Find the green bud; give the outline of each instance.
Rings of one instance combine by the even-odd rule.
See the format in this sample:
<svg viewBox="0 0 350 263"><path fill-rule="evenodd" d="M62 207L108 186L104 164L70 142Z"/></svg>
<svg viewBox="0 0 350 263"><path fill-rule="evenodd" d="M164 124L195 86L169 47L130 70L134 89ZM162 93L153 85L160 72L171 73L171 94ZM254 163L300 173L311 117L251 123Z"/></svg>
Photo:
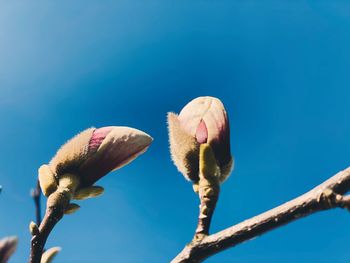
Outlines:
<svg viewBox="0 0 350 263"><path fill-rule="evenodd" d="M74 199L79 200L84 200L84 199L96 197L100 195L104 192L104 188L99 186L92 186L88 187L77 190L74 196Z"/></svg>
<svg viewBox="0 0 350 263"><path fill-rule="evenodd" d="M29 225L29 230L32 236L37 235L39 234L39 230L37 224L32 221L31 221Z"/></svg>
<svg viewBox="0 0 350 263"><path fill-rule="evenodd" d="M64 214L71 214L77 211L80 207L79 205L74 203L70 203L67 207L64 212Z"/></svg>
<svg viewBox="0 0 350 263"><path fill-rule="evenodd" d="M199 166L200 174L201 174L208 180L215 179L217 174L219 171L215 157L214 153L211 146L209 144L205 143L200 145L200 155Z"/></svg>

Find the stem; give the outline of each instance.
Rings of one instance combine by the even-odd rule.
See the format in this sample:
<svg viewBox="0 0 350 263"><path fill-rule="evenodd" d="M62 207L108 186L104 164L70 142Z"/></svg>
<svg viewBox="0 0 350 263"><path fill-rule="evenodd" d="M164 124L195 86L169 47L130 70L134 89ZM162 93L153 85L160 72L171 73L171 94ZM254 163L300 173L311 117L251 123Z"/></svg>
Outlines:
<svg viewBox="0 0 350 263"><path fill-rule="evenodd" d="M34 235L31 240L31 250L29 263L40 263L44 247L48 237L54 227L59 221L63 217L65 209L69 203L71 196L70 191L66 188L59 188L48 197L47 204L46 212L42 222L39 227L39 233Z"/></svg>
<svg viewBox="0 0 350 263"><path fill-rule="evenodd" d="M198 223L197 227L193 241L198 241L202 239L209 234L209 230L212 217L218 200L220 189L220 185L218 180L218 176L219 170L217 166L215 157L211 147L209 144L201 144L199 154L199 173L198 192L200 200L200 210L198 219Z"/></svg>
<svg viewBox="0 0 350 263"><path fill-rule="evenodd" d="M209 231L212 218L216 205L219 196L220 188L219 184L211 182L205 178L202 174L200 174L199 189L200 206L200 210L198 220L198 224L196 229L195 234L194 240L200 240L205 236L209 234Z"/></svg>

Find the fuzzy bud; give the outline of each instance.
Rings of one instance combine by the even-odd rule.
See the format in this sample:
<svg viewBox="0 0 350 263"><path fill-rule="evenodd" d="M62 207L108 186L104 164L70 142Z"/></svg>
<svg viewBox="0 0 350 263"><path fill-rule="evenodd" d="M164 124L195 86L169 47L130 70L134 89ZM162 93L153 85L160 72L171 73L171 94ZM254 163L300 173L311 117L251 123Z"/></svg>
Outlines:
<svg viewBox="0 0 350 263"><path fill-rule="evenodd" d="M199 182L199 149L201 144L207 144L210 146L214 159L210 161L215 161L219 171L216 175L221 183L228 177L231 172L233 164L233 160L230 149L230 133L228 117L223 104L219 99L212 97L198 97L187 104L181 111L179 115L172 113L168 113L168 121L170 148L173 161L181 173L189 180L195 183Z"/></svg>
<svg viewBox="0 0 350 263"><path fill-rule="evenodd" d="M96 181L110 172L123 166L133 160L139 155L146 151L153 139L147 134L139 130L127 127L110 126L101 128L91 128L84 131L74 137L61 147L48 165L42 166L39 170L39 174L40 184L46 197L57 189L57 181L60 187L75 188L82 188L93 185ZM78 179L71 177L66 174L75 175ZM69 180L74 179L74 182Z"/></svg>
<svg viewBox="0 0 350 263"><path fill-rule="evenodd" d="M29 225L29 230L32 236L37 235L39 234L39 230L37 224L32 221L31 221Z"/></svg>
<svg viewBox="0 0 350 263"><path fill-rule="evenodd" d="M63 174L59 179L59 187L66 188L73 192L76 190L79 185L80 181L80 179L77 175L66 173L68 174Z"/></svg>

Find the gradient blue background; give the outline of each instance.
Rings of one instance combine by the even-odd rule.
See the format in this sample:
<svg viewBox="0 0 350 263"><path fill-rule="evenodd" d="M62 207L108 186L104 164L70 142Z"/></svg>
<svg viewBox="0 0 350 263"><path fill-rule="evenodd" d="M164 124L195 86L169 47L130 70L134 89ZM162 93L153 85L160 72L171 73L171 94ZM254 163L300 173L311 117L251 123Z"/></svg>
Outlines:
<svg viewBox="0 0 350 263"><path fill-rule="evenodd" d="M350 164L350 73L350 5L348 1L182 1L0 1L0 111L1 121L0 182L4 189L0 197L0 236L19 235L20 243L12 262L26 262L29 250L28 224L34 217L34 207L28 191L34 186L39 165L49 161L61 144L78 132L90 126L125 125L142 129L154 137L154 142L147 152L129 165L105 177L98 183L107 189L102 197L81 202L82 210L61 220L50 237L47 246L62 246L63 250L56 259L56 263L97 262L169 262L192 237L197 219L198 201L190 186L176 170L169 157L166 121L166 111L179 111L190 100L201 95L212 95L220 98L225 104L231 120L232 150L236 159L236 167L232 176L224 185L212 224L212 231L218 231L282 203L304 192ZM350 214L339 209L317 214L279 229L213 257L207 262L277 262L350 262Z"/></svg>

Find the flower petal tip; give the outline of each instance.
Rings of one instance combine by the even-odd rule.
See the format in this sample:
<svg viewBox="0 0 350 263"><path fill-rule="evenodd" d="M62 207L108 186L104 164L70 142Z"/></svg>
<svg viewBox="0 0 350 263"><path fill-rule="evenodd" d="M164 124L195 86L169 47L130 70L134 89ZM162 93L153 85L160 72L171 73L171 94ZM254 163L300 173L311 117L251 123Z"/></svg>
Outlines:
<svg viewBox="0 0 350 263"><path fill-rule="evenodd" d="M120 168L133 160L138 156L146 151L154 139L145 132L134 128L119 126L108 127L109 131L105 128L105 137L96 150L80 167L80 173L84 175L83 180L83 185L86 186L91 185L106 174Z"/></svg>

